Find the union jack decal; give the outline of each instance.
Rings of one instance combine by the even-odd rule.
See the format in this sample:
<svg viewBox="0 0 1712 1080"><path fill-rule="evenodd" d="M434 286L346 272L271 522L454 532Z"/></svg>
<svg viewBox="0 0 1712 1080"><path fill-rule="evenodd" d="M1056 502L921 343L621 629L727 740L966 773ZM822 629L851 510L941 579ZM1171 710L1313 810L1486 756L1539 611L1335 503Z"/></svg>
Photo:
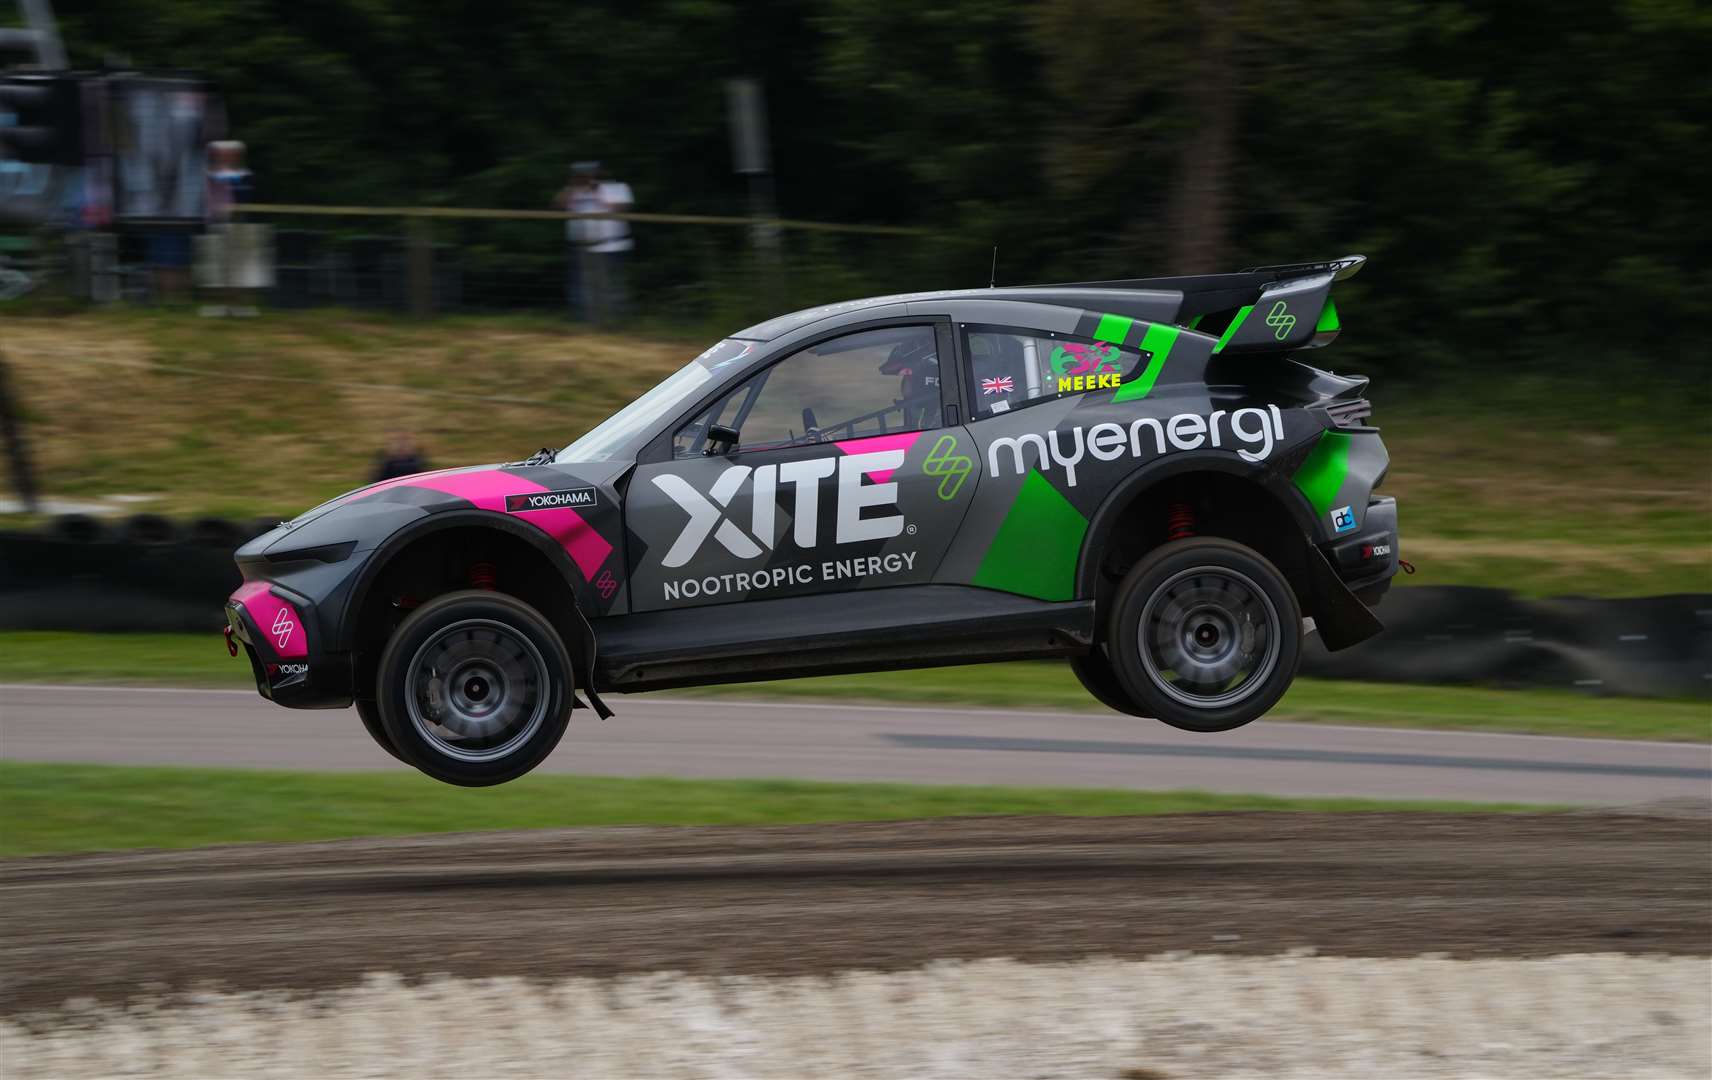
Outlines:
<svg viewBox="0 0 1712 1080"><path fill-rule="evenodd" d="M982 379L981 384L982 392L986 395L1009 393L1014 390L1014 381L1012 376L1002 376L1002 377Z"/></svg>

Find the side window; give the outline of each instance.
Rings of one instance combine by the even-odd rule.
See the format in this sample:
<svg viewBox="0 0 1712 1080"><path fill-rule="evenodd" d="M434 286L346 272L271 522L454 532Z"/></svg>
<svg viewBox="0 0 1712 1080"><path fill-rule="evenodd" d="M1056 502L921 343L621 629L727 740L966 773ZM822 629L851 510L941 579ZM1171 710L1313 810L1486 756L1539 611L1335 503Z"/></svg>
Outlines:
<svg viewBox="0 0 1712 1080"><path fill-rule="evenodd" d="M940 426L942 412L937 336L932 326L910 326L864 331L832 339L788 356L752 377L676 433L673 454L679 458L701 454L710 424L721 424L739 431L738 451L776 448L921 430Z"/></svg>
<svg viewBox="0 0 1712 1080"><path fill-rule="evenodd" d="M1139 373L1147 356L1138 350L1046 332L964 328L965 349L971 363L971 412L978 417L993 415L1066 394L1114 388Z"/></svg>

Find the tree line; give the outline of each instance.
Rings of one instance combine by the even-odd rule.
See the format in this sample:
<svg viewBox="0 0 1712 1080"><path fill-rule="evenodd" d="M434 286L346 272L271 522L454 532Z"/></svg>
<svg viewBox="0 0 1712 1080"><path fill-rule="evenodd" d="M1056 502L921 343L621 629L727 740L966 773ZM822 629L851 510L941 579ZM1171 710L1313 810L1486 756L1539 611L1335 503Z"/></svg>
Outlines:
<svg viewBox="0 0 1712 1080"><path fill-rule="evenodd" d="M731 170L723 80L748 75L766 86L779 211L787 217L921 226L961 242L942 248L932 269L942 284L984 284L990 245L998 243L1000 283L1209 271L1362 252L1372 261L1341 295L1349 334L1338 351L1370 367L1429 376L1505 363L1518 370L1681 373L1707 384L1697 330L1712 313L1711 233L1701 201L1712 187L1712 9L1691 0L1448 0L1041 0L663 0L421 4L411 0L92 0L59 13L74 65L194 70L215 81L270 202L542 207L574 158L598 158L635 189L639 210L742 214L747 187Z"/></svg>

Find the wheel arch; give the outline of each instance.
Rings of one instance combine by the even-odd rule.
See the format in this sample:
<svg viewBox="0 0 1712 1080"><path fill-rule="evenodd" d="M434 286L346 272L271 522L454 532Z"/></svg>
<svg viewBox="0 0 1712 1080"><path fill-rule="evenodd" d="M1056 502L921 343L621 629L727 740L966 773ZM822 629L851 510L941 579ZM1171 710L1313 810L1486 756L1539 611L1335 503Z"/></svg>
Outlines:
<svg viewBox="0 0 1712 1080"><path fill-rule="evenodd" d="M389 602L386 592L375 589L390 576L430 567L438 554L442 565L461 553L473 560L497 562L504 567L494 584L496 590L531 604L556 628L571 655L580 686L604 713L594 693L595 636L579 603L575 583L581 575L566 551L541 530L494 511L473 509L442 512L414 521L393 533L370 554L351 592L339 630L339 647L352 655L354 679L359 692L371 682L384 638ZM444 581L428 583L438 587L421 601L445 591L468 587L467 582Z"/></svg>
<svg viewBox="0 0 1712 1080"><path fill-rule="evenodd" d="M1077 566L1076 595L1104 606L1129 566L1169 538L1164 525L1172 503L1187 500L1198 512L1197 535L1224 536L1250 545L1276 564L1292 586L1305 609L1311 605L1314 588L1305 564L1313 524L1299 498L1293 499L1256 474L1253 467L1226 454L1205 452L1179 455L1134 472L1114 487L1091 517Z"/></svg>

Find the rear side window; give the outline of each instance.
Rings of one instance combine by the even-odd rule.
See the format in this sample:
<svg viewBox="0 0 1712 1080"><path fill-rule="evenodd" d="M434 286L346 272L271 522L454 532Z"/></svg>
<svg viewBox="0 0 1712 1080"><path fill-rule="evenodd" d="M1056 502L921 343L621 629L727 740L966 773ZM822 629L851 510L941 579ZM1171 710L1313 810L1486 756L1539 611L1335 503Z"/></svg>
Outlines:
<svg viewBox="0 0 1712 1080"><path fill-rule="evenodd" d="M971 410L976 417L992 415L1069 394L1112 389L1139 373L1146 358L1142 352L1115 344L1038 331L964 327L965 354L971 359Z"/></svg>

